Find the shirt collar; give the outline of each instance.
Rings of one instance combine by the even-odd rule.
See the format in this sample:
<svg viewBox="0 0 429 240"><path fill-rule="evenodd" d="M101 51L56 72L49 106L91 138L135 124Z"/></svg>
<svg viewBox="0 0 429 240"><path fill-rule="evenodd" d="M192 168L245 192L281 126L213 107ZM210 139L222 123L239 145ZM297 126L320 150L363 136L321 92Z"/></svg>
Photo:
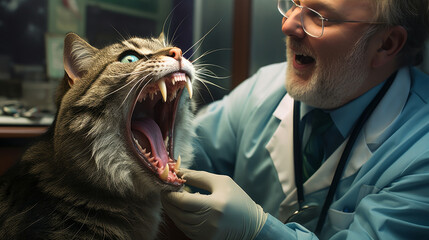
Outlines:
<svg viewBox="0 0 429 240"><path fill-rule="evenodd" d="M344 139L348 136L358 118L379 91L383 85L385 81L376 86L371 89L359 97L352 101L339 108L332 110L325 111L330 114L332 120ZM301 107L301 121L306 114L307 114L314 108L302 102Z"/></svg>

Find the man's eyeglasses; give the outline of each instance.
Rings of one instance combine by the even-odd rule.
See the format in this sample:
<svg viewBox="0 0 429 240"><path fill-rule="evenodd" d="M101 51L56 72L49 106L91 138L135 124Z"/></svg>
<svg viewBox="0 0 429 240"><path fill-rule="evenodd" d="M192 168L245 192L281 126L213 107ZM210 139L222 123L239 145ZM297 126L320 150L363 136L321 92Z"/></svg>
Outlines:
<svg viewBox="0 0 429 240"><path fill-rule="evenodd" d="M322 37L324 30L324 23L326 22L345 23L343 22L352 23L356 23L379 24L384 24L383 22L365 21L343 20L336 20L328 19L324 17L319 13L313 9L308 7L299 5L297 2L300 2L297 0L278 0L278 9L284 17L289 18L295 9L299 8L301 12L300 11L301 24L304 31L309 35L313 37L318 38Z"/></svg>

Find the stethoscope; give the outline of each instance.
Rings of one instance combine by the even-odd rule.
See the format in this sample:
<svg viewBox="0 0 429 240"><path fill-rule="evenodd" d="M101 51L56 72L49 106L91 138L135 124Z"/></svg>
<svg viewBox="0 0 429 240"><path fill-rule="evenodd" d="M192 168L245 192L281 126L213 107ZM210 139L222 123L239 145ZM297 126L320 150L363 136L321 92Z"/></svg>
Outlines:
<svg viewBox="0 0 429 240"><path fill-rule="evenodd" d="M303 173L302 158L302 148L299 134L300 110L300 101L294 101L293 120L294 163L295 183L297 191L298 205L299 209L292 214L286 221L287 222L305 223L319 216L319 218L314 232L316 235L320 235L321 230L325 222L328 211L333 199L344 169L354 144L362 128L390 87L397 74L393 73L389 78L374 98L362 113L353 127L351 134L338 163L327 195L322 208L317 204L304 204L303 180L302 171Z"/></svg>

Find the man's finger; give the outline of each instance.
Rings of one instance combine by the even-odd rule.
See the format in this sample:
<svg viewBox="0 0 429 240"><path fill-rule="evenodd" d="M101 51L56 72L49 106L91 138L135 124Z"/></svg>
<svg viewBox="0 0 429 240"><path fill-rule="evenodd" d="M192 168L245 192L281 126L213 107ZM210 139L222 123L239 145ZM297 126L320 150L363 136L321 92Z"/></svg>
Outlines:
<svg viewBox="0 0 429 240"><path fill-rule="evenodd" d="M163 202L163 207L168 216L178 225L190 227L197 227L201 224L203 218L204 220L204 212L191 212L185 211L182 209L178 208L174 205L171 204L167 202Z"/></svg>
<svg viewBox="0 0 429 240"><path fill-rule="evenodd" d="M193 212L206 211L207 206L209 206L208 203L209 199L207 195L196 193L191 193L184 191L182 192L172 192L166 193L162 195L162 203L171 205L183 210L184 211Z"/></svg>
<svg viewBox="0 0 429 240"><path fill-rule="evenodd" d="M184 169L180 171L181 177L185 179L186 180L186 184L195 187L205 190L212 193L214 189L214 187L221 177L222 176L202 171L198 171L186 169Z"/></svg>

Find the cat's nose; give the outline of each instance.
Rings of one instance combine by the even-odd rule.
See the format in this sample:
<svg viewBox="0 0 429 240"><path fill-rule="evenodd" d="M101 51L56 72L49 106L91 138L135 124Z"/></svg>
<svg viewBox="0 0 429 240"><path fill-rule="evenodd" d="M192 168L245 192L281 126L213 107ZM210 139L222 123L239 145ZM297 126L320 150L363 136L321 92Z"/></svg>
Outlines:
<svg viewBox="0 0 429 240"><path fill-rule="evenodd" d="M172 48L169 52L169 56L179 61L181 60L182 56L182 50L179 48L176 47Z"/></svg>

